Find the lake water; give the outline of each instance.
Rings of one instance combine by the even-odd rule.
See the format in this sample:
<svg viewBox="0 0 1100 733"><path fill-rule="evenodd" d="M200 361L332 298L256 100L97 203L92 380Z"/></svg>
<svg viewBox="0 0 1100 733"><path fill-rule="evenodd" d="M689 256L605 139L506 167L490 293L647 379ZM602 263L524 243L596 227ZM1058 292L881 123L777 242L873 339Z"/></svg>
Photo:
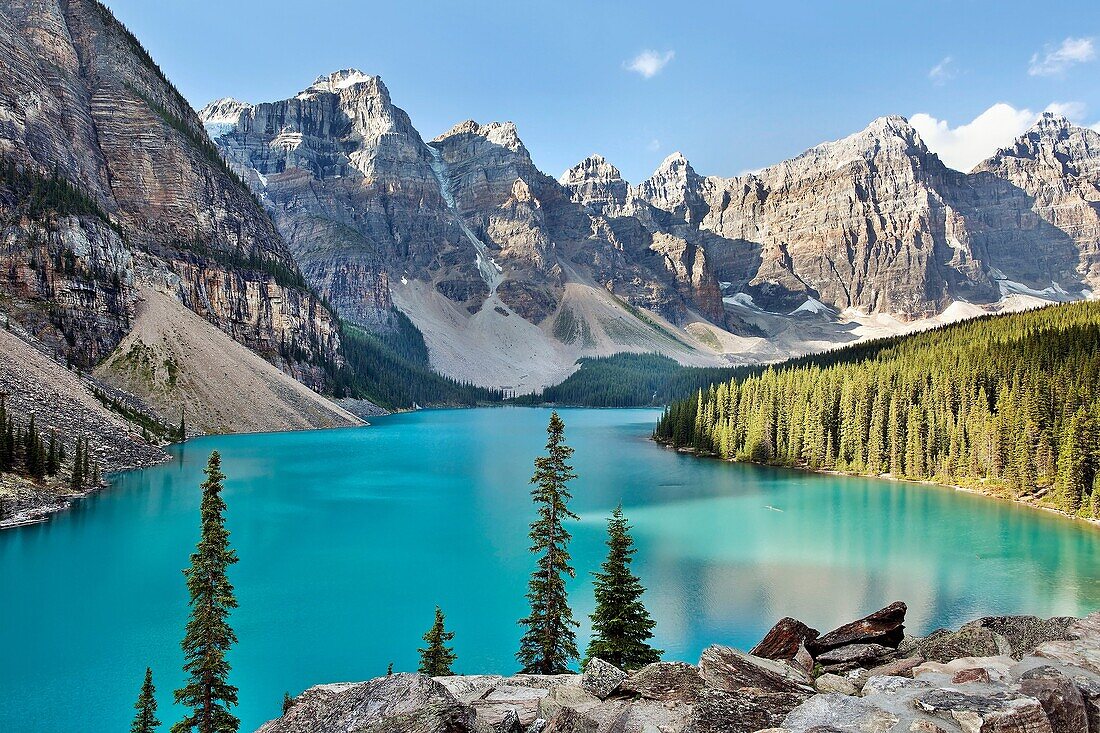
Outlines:
<svg viewBox="0 0 1100 733"><path fill-rule="evenodd" d="M230 570L241 607L230 618L241 641L232 653L232 682L240 688L242 731L250 731L278 713L283 693L325 682L365 679L383 674L391 660L398 671L415 671L418 647L439 603L455 636L459 673L512 672L531 560L526 532L533 513L527 480L545 441L546 409L500 408L421 412L379 418L363 429L208 437L173 449L173 462L116 477L114 487L41 525L0 533L0 731L126 731L144 668L153 666L164 730L179 717L170 693L182 680L179 642L188 610L182 570L197 538L200 473L212 448L222 451L231 540L242 560ZM1080 614L1100 608L1100 532L1088 526L1032 509L940 488L770 469L681 456L647 441L657 410L562 410L577 469L573 555L579 577L569 585L583 651L593 599L589 574L602 559L606 515L622 500L639 547L635 566L649 590L645 598L667 659L694 660L710 642L750 647L778 617L793 615L823 631L901 598L910 604L909 628L921 633L991 613Z"/></svg>

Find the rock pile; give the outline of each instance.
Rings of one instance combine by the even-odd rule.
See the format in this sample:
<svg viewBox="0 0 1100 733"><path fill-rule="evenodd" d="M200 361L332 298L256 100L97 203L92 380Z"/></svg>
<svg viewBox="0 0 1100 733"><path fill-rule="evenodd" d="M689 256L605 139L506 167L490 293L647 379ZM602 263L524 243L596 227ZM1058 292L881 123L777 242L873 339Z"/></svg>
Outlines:
<svg viewBox="0 0 1100 733"><path fill-rule="evenodd" d="M985 617L954 631L942 629L922 638L904 635L905 604L899 602L823 635L795 619L782 619L749 654L720 645L706 648L698 664L655 662L629 674L599 659L591 661L581 675L458 676L437 678L400 674L356 684L324 685L305 691L283 717L265 724L259 733L320 733L400 730L421 733L1006 733L1100 733L1100 612L1085 618Z"/></svg>

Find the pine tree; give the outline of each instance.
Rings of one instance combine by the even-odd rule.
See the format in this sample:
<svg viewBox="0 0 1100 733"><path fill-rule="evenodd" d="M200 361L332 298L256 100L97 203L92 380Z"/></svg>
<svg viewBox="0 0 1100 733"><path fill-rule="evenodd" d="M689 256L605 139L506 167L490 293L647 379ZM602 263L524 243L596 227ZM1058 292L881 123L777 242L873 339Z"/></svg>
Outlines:
<svg viewBox="0 0 1100 733"><path fill-rule="evenodd" d="M207 478L202 485L201 518L201 535L189 568L184 571L190 596L191 613L181 645L185 657L184 671L190 676L185 686L175 691L175 703L191 708L192 713L172 727L172 733L236 733L240 721L228 711L237 704L237 688L227 682L230 667L225 655L237 639L227 620L230 610L237 607L234 590L227 576L227 568L238 561L235 551L231 549L224 521L226 506L221 494L225 477L221 470L219 452L213 451L205 471Z"/></svg>
<svg viewBox="0 0 1100 733"><path fill-rule="evenodd" d="M1072 416L1061 440L1061 449L1059 455L1057 488L1060 505L1063 511L1073 514L1080 510L1088 483L1087 474L1090 457L1089 428L1087 411L1082 406Z"/></svg>
<svg viewBox="0 0 1100 733"><path fill-rule="evenodd" d="M551 416L547 430L546 456L536 457L531 496L538 506L539 518L532 523L529 535L532 541L531 551L538 555L537 568L529 581L527 597L530 604L530 614L518 623L526 627L516 657L526 673L553 674L569 672L568 663L578 657L574 629L577 625L569 608L564 576L575 577L568 548L571 536L562 523L566 518L579 519L568 507L569 494L567 482L577 477L568 461L574 451L564 443L564 424L555 410Z"/></svg>
<svg viewBox="0 0 1100 733"><path fill-rule="evenodd" d="M151 668L147 667L140 693L134 706L136 713L130 728L131 733L152 733L160 726L160 722L156 717L157 706Z"/></svg>
<svg viewBox="0 0 1100 733"><path fill-rule="evenodd" d="M85 479L84 474L84 460L82 452L82 440L78 437L75 449L71 480L71 489L78 491L83 488Z"/></svg>
<svg viewBox="0 0 1100 733"><path fill-rule="evenodd" d="M285 691L282 703L282 714L285 716L293 707L295 702L293 697L290 695L289 691Z"/></svg>
<svg viewBox="0 0 1100 733"><path fill-rule="evenodd" d="M58 450L58 442L56 432L51 431L48 444L46 466L46 474L52 476L58 472L60 458Z"/></svg>
<svg viewBox="0 0 1100 733"><path fill-rule="evenodd" d="M178 438L180 442L186 442L186 431L185 412L185 408L181 408L180 417L180 421L178 429Z"/></svg>
<svg viewBox="0 0 1100 733"><path fill-rule="evenodd" d="M445 645L454 638L454 633L445 630L445 616L438 605L435 609L434 622L430 629L424 634L423 639L428 645L424 648L418 649L420 656L419 672L432 677L441 676L449 676L454 674L451 668L457 658L452 648Z"/></svg>
<svg viewBox="0 0 1100 733"><path fill-rule="evenodd" d="M591 616L593 631L593 637L586 651L585 665L591 658L597 657L624 670L633 670L660 659L661 650L655 649L649 644L655 624L640 599L645 590L638 577L629 569L635 552L628 522L619 505L608 522L608 553L599 573L594 573L595 609Z"/></svg>

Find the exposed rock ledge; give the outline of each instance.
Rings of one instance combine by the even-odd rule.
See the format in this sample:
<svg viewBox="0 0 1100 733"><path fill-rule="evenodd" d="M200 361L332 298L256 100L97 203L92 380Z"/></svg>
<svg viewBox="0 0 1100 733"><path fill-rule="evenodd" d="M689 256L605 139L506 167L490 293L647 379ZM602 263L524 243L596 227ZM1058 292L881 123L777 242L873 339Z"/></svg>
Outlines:
<svg viewBox="0 0 1100 733"><path fill-rule="evenodd" d="M676 661L651 664L629 675L598 659L589 664L583 675L478 675L431 678L413 674L397 674L364 682L323 685L304 691L283 717L266 723L258 733L337 733L399 731L422 733L841 733L1100 733L1100 611L1085 618L987 617L967 624L957 631L940 630L920 639L904 635L905 604L899 602L824 635L793 619L782 619L749 654L720 645L707 648L696 666Z"/></svg>

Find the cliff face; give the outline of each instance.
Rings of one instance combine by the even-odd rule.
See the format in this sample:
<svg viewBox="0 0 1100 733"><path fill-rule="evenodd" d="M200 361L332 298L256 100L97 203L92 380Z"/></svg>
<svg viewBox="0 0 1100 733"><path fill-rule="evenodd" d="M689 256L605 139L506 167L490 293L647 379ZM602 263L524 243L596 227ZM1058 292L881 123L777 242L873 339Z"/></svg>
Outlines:
<svg viewBox="0 0 1100 733"><path fill-rule="evenodd" d="M320 385L319 361L338 359L339 339L331 314L305 290L292 255L257 201L225 166L198 119L137 41L95 0L11 0L0 22L0 152L5 170L0 189L3 233L4 289L16 299L11 309L68 360L87 368L110 352L125 333L132 315L137 281L166 290L230 335L304 380Z"/></svg>
<svg viewBox="0 0 1100 733"><path fill-rule="evenodd" d="M353 69L322 76L292 99L253 105L226 98L209 104L200 115L228 160L268 208L310 283L349 318L371 329L385 329L396 300L425 334L436 366L458 377L485 383L485 371L456 368L440 354L468 342L504 363L523 350L549 359L554 370L568 370L578 355L649 347L645 340L560 341L558 319L588 319L579 332L603 331L587 307L561 315L569 283L577 284L600 300L605 320L622 316L636 322L631 328L668 341L628 309L640 305L676 325L704 315L723 321L720 295L704 254L689 243L653 239L653 233L633 219L613 222L572 195L571 188L538 171L512 123L463 122L426 144L379 79ZM530 369L515 366L517 380ZM674 341L667 348L692 350Z"/></svg>
<svg viewBox="0 0 1100 733"><path fill-rule="evenodd" d="M1067 300L1098 284L1098 135L1047 115L1028 134L968 175L946 167L903 117L883 117L843 140L825 143L770 168L733 178L701 176L679 152L666 158L650 178L632 187L605 158L593 154L555 180L536 168L513 123L464 121L426 144L378 78L349 69L322 77L293 99L253 106L226 98L205 107L201 117L234 167L262 199L290 243L308 279L347 315L370 328L384 328L396 293L398 304L421 327L435 356L468 338L483 347L490 331L503 360L535 339L568 357L653 346L644 339L609 335L607 317L567 302L571 286L596 287L610 296L609 305L646 321L638 307L679 331L688 352L711 355L746 346L740 336L779 336L788 325L776 322L816 301L838 313L891 314L903 321L936 318L958 300L994 307L1008 293ZM797 353L832 338L800 326L768 352ZM513 314L543 331L524 330L523 340L499 337ZM721 342L698 343L693 337L706 332ZM479 375L460 370L453 375L478 381Z"/></svg>

